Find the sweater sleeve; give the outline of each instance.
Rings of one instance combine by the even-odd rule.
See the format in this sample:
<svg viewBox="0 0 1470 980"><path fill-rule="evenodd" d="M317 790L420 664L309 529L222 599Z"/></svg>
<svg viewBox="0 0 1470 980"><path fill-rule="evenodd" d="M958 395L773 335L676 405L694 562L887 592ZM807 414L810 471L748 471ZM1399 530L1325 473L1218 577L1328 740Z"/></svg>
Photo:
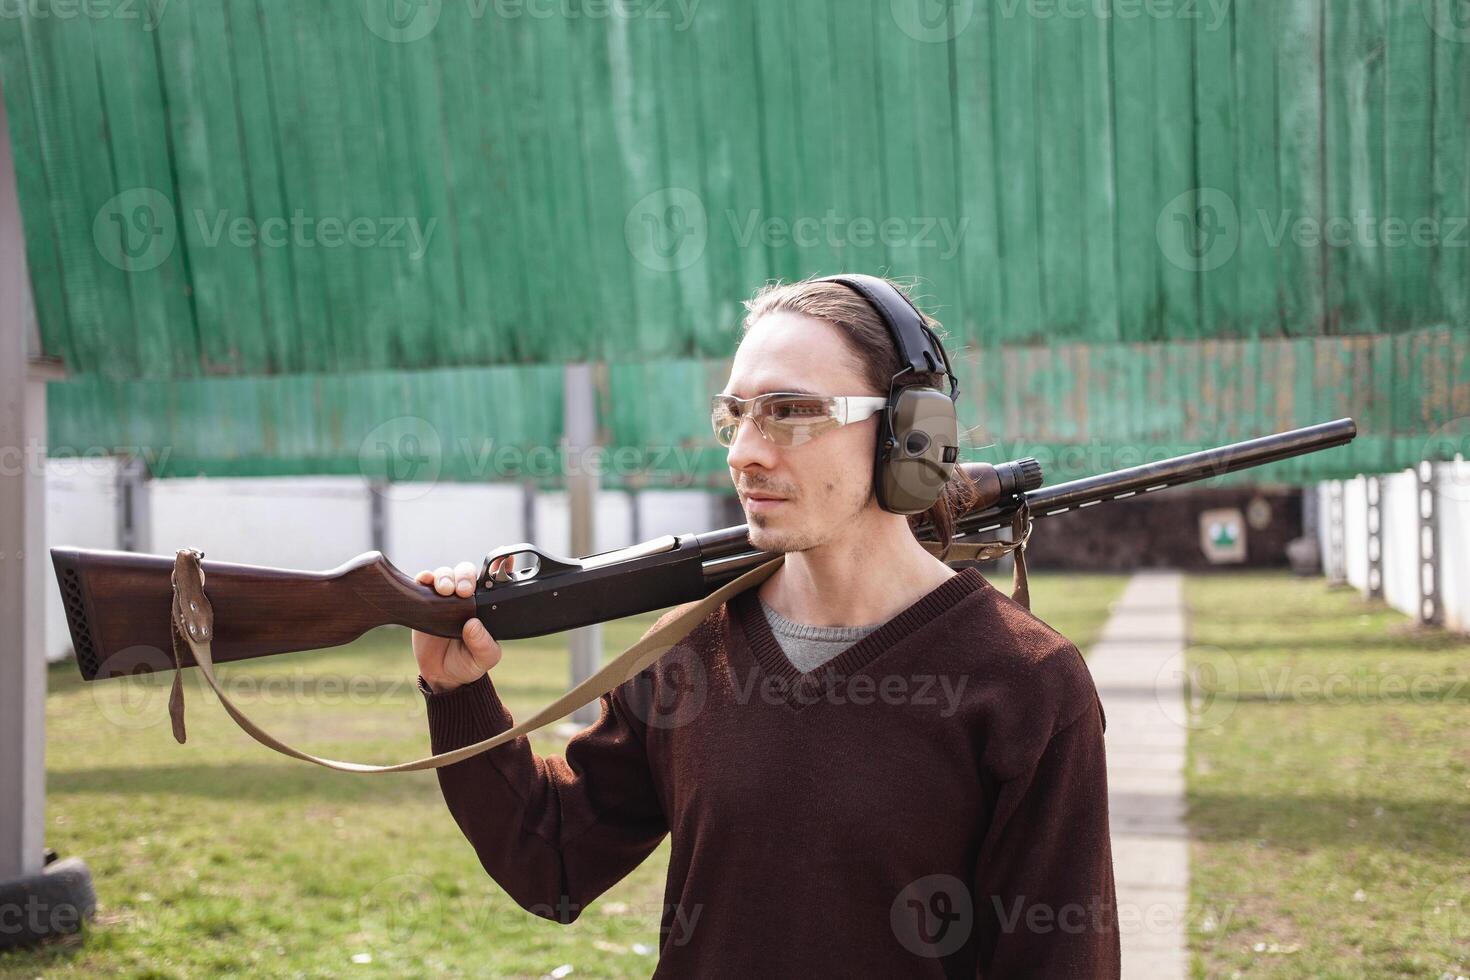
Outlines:
<svg viewBox="0 0 1470 980"><path fill-rule="evenodd" d="M975 875L975 914L980 943L979 976L993 978L1048 977L1085 977L1102 980L1120 977L1120 946L1109 827L1102 707L1095 694L1081 715L1054 734L1033 766L998 785L991 822L980 848Z"/></svg>
<svg viewBox="0 0 1470 980"><path fill-rule="evenodd" d="M436 771L442 792L455 821L474 848L484 869L522 908L561 924L576 920L585 906L631 871L654 850L669 829L646 754L641 723L623 699L621 688L602 696L600 720L569 739L564 756L537 756L525 736ZM419 683L426 700L432 748L437 753L481 741L514 726L488 675L443 695L430 692L420 677Z"/></svg>

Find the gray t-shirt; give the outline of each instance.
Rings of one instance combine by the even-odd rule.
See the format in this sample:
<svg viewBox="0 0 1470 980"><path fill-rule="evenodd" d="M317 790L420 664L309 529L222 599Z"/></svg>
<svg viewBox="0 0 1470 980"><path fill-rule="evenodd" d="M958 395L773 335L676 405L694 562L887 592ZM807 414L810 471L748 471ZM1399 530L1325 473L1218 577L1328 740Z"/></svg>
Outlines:
<svg viewBox="0 0 1470 980"><path fill-rule="evenodd" d="M878 628L881 624L851 627L814 626L795 622L783 617L761 598L760 603L777 643L795 668L804 673L817 669Z"/></svg>

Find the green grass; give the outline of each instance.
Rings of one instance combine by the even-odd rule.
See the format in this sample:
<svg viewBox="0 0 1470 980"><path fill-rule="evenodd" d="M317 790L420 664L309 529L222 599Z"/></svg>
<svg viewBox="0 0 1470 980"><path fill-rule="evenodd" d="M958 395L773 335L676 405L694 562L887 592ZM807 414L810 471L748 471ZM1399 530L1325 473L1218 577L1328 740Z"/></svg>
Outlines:
<svg viewBox="0 0 1470 980"><path fill-rule="evenodd" d="M186 977L223 973L278 976L455 976L540 977L560 964L573 964L576 977L647 977L654 967L669 841L566 928L521 911L487 875L449 815L432 773L359 776L332 772L274 754L237 729L193 670L185 674L189 743L175 744L167 720L168 676L85 684L67 663L49 675L47 843L63 854L83 857L94 873L100 914L84 933L35 950L0 956L0 975ZM343 648L223 666L219 673L228 693L268 730L310 752L362 762L401 761L427 752L427 732L406 631L385 628ZM1119 576L1033 576L1037 613L1083 648L1090 644L1124 582ZM568 666L563 638L511 642L494 678L513 715L523 718L567 689ZM607 624L603 633L608 656L635 642L653 615ZM565 741L545 731L532 738L539 753L562 752ZM357 953L371 956L371 964L354 964Z"/></svg>
<svg viewBox="0 0 1470 980"><path fill-rule="evenodd" d="M1187 579L1186 595L1192 618L1190 660L1199 725L1190 732L1187 781L1192 844L1191 939L1194 977L1315 978L1453 977L1470 974L1470 671L1470 639L1420 628L1380 602L1367 603L1353 591L1283 574L1219 574Z"/></svg>

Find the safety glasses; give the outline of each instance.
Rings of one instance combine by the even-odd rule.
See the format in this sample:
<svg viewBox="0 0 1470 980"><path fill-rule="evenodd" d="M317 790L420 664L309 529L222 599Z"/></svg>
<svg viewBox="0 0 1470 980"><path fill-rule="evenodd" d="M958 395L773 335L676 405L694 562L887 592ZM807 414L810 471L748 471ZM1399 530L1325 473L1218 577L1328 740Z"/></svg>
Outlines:
<svg viewBox="0 0 1470 980"><path fill-rule="evenodd" d="M886 408L887 398L880 396L828 396L794 393L772 392L746 399L724 394L715 395L711 402L712 423L717 439L722 446L729 447L735 440L742 420L748 416L765 439L781 447L799 446L826 432L847 424L867 419Z"/></svg>

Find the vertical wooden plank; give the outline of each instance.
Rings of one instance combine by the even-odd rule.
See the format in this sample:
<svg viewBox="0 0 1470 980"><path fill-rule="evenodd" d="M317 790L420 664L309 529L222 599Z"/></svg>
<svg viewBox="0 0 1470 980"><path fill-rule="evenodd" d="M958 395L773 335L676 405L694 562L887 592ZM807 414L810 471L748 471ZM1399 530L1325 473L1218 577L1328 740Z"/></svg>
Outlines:
<svg viewBox="0 0 1470 980"><path fill-rule="evenodd" d="M1290 0L1279 7L1281 19L1277 48L1278 94L1280 125L1279 169L1283 217L1304 222L1300 236L1288 232L1280 246L1284 327L1291 336L1302 336L1321 332L1324 321L1323 283L1325 247L1321 237L1326 215L1323 198L1323 104L1322 75L1323 13L1319 0Z"/></svg>
<svg viewBox="0 0 1470 980"><path fill-rule="evenodd" d="M1184 15L1184 8L1164 7L1158 15L1144 18L1152 21L1154 48L1155 125L1154 134L1157 161L1155 197L1143 218L1155 222L1166 205L1180 195L1195 192L1199 184L1194 156L1195 121L1193 95L1193 21ZM1160 315L1150 339L1194 338L1199 335L1199 310L1198 271L1192 265L1166 261L1159 264Z"/></svg>
<svg viewBox="0 0 1470 980"><path fill-rule="evenodd" d="M1080 20L1078 97L1081 117L1081 167L1085 262L1084 275L1085 328L1078 336L1103 342L1117 340L1120 335L1118 283L1116 172L1116 120L1113 112L1115 83L1111 46L1111 20L1091 15Z"/></svg>
<svg viewBox="0 0 1470 980"><path fill-rule="evenodd" d="M151 231L170 215L154 212L172 196L169 184L162 184L157 194L116 186L105 163L99 167L94 148L106 145L110 125L97 79L95 43L104 49L110 43L107 36L125 29L118 21L95 25L83 18L64 20L48 2L26 11L27 29L34 38L36 112L47 120L53 140L44 162L51 179L51 210L62 268L66 307L80 344L91 352L76 367L95 370L140 370L141 353L155 358L148 369L168 368L170 351L150 346L141 351L128 342L140 325L130 313L131 276L150 276L145 266L157 257L153 248L165 247L166 231ZM143 219L141 228L116 223L135 217Z"/></svg>
<svg viewBox="0 0 1470 980"><path fill-rule="evenodd" d="M997 198L998 174L994 128L995 87L993 45L997 10L988 4L976 4L973 22L956 35L951 51L955 75L954 98L956 124L954 133L960 215L966 225L958 260L962 272L963 320L945 322L955 340L978 345L992 344L1003 331L1004 300L1001 268L1002 258Z"/></svg>
<svg viewBox="0 0 1470 980"><path fill-rule="evenodd" d="M738 334L737 326L745 312L741 304L770 274L767 251L755 229L762 216L763 159L760 143L760 107L755 95L760 85L752 55L756 45L754 4L701 6L692 26L697 36L699 61L706 68L698 74L701 113L706 121L706 180L708 233L707 258L718 303L717 321L724 329L710 352L725 357L733 350ZM853 153L873 152L873 143L855 131L852 137ZM833 64L834 70L859 55L845 51ZM847 20L863 24L867 22L860 12Z"/></svg>
<svg viewBox="0 0 1470 980"><path fill-rule="evenodd" d="M626 177L623 205L628 242L634 261L630 266L636 298L636 320L630 323L626 357L655 355L666 345L669 320L677 304L674 276L697 248L694 237L700 234L700 215L708 216L703 204L689 191L671 190L660 150L663 138L662 115L652 81L655 50L648 36L649 25L614 16L608 23L609 55L613 81L613 111L618 151Z"/></svg>
<svg viewBox="0 0 1470 980"><path fill-rule="evenodd" d="M0 74L9 124L11 145L33 297L43 350L48 355L63 358L73 371L78 362L78 352L66 308L63 277L58 244L53 225L48 159L54 159L56 141L52 134L53 124L46 114L38 112L37 81L44 88L44 74L33 51L32 25L27 17L9 17L0 22Z"/></svg>
<svg viewBox="0 0 1470 980"><path fill-rule="evenodd" d="M1403 0L1388 6L1386 59L1385 234L1385 266L1386 298L1383 329L1394 331L1408 329L1425 321L1425 299L1430 293L1434 248L1416 242L1414 228L1433 221L1431 123L1433 65L1431 38L1421 0Z"/></svg>
<svg viewBox="0 0 1470 980"><path fill-rule="evenodd" d="M1432 320L1470 328L1470 36L1455 40L1457 33L1451 37L1436 36L1431 40L1434 67L1433 162L1433 206L1438 234L1433 266L1434 294Z"/></svg>
<svg viewBox="0 0 1470 980"><path fill-rule="evenodd" d="M1279 256L1282 201L1277 169L1279 136L1276 67L1277 18L1281 0L1236 0L1235 87L1239 115L1237 125L1239 196L1237 203L1241 230L1238 257L1240 292L1239 323L1243 333L1277 337L1283 330Z"/></svg>
<svg viewBox="0 0 1470 980"><path fill-rule="evenodd" d="M677 302L667 326L669 339L664 348L665 356L687 354L716 349L718 328L710 266L709 240L715 227L709 222L711 200L706 177L707 164L706 133L710 126L700 108L697 86L690 82L704 70L698 59L697 40L689 29L681 29L675 16L653 18L650 26L662 53L657 62L657 84L665 96L667 169L669 185L691 190L702 203L706 216L703 253L676 272ZM824 146L825 135L815 123L814 130L804 133L805 146ZM826 37L818 22L813 23L814 41ZM812 60L820 67L826 59L819 53ZM827 161L819 161L818 168L829 169ZM708 12L698 11L696 17Z"/></svg>
<svg viewBox="0 0 1470 980"><path fill-rule="evenodd" d="M1083 123L1079 93L1085 89L1079 68L1081 57L1080 30L1076 18L1057 16L1035 16L1033 20L1036 49L1037 115L1032 126L1037 138L1037 184L1042 295L1042 322L1048 342L1078 336L1085 318L1087 282L1084 263L1082 174L1087 169L1082 156Z"/></svg>
<svg viewBox="0 0 1470 980"><path fill-rule="evenodd" d="M1218 191L1225 197L1214 196L1214 202L1237 202L1236 133L1238 110L1235 100L1232 47L1235 7L1232 3L1217 21L1213 14L1201 17L1194 25L1195 53L1194 83L1195 113L1195 154L1197 183L1203 192ZM1200 307L1199 335L1204 337L1227 336L1237 332L1236 312L1239 306L1239 268L1234 255L1223 263L1205 262L1199 273ZM1216 215L1221 220L1234 222L1238 234L1239 210L1233 215Z"/></svg>
<svg viewBox="0 0 1470 980"><path fill-rule="evenodd" d="M1157 334L1161 300L1159 294L1161 255L1156 229L1158 209L1162 206L1157 189L1154 131L1157 121L1155 106L1155 80L1153 34L1148 20L1136 16L1111 19L1116 131L1116 184L1120 322L1119 337L1125 340L1145 338Z"/></svg>
<svg viewBox="0 0 1470 980"><path fill-rule="evenodd" d="M1039 166L1035 129L1037 116L1036 75L1048 67L1036 63L1033 20L1022 5L1001 12L992 22L995 28L995 121L998 171L1005 310L997 340L1014 341L1040 337L1043 328L1042 275L1039 229L1037 174Z"/></svg>
<svg viewBox="0 0 1470 980"><path fill-rule="evenodd" d="M880 38L891 30L887 6L872 0L833 0L832 34L835 55L831 67L833 90L839 95L830 107L834 132L843 134L837 164L840 178L834 189L833 206L845 206L858 224L836 256L842 267L828 272L855 271L873 274L884 273L887 257L876 228L886 213L884 203L886 187L883 153L883 119L878 110L881 79L877 70Z"/></svg>
<svg viewBox="0 0 1470 980"><path fill-rule="evenodd" d="M875 107L880 116L882 130L888 137L881 144L885 208L879 222L892 222L892 233L884 244L892 275L907 278L919 274L923 267L922 251L912 235L915 222L924 212L920 188L921 152L912 135L914 122L913 85L919 62L926 57L943 57L943 47L932 41L915 39L902 31L878 31L879 104Z"/></svg>

